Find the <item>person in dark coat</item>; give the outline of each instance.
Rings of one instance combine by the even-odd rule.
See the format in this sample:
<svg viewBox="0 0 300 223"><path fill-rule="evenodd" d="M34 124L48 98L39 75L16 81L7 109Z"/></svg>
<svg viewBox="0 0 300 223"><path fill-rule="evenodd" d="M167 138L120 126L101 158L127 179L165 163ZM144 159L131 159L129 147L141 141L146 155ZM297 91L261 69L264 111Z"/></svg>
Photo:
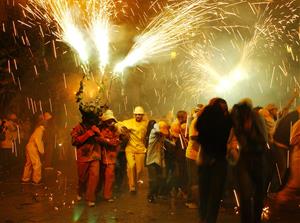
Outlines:
<svg viewBox="0 0 300 223"><path fill-rule="evenodd" d="M292 125L298 121L300 117L300 107L297 108L297 109L289 113L279 120L275 129L274 138L274 158L277 165L278 170L278 174L274 174L274 176L272 182L272 191L277 192L284 187L287 181L288 177L288 165L287 161L288 157L288 152L290 149L290 133ZM274 172L276 171L275 169Z"/></svg>
<svg viewBox="0 0 300 223"><path fill-rule="evenodd" d="M267 146L268 139L267 136L267 131L262 117L257 112L252 109L252 103L250 100L246 100L234 105L231 113L233 124L233 129L239 145L240 156L235 168L240 202L240 215L242 223L257 223L261 222L261 215L263 207L263 203L266 196L267 186L267 163L266 156L268 147Z"/></svg>
<svg viewBox="0 0 300 223"><path fill-rule="evenodd" d="M198 140L201 146L201 158L202 162L199 168L199 188L200 204L199 208L200 216L200 220L204 223L212 223L216 222L221 199L224 191L226 175L227 173L226 146L231 127L231 119L228 110L227 104L225 100L221 98L213 98L208 105L204 108L203 112L198 119L196 125L199 134L198 136Z"/></svg>

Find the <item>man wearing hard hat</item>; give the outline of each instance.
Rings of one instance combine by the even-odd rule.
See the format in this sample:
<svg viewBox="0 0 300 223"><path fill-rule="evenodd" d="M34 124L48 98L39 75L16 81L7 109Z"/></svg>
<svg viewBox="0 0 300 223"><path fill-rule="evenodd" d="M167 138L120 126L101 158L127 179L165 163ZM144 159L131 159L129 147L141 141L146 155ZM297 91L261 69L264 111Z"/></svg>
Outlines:
<svg viewBox="0 0 300 223"><path fill-rule="evenodd" d="M146 121L144 117L145 113L143 108L141 106L137 106L134 110L134 118L128 120L124 120L122 123L129 131L129 140L125 150L127 162L127 171L129 183L129 189L131 193L136 194L136 184L139 179L140 181L140 175L143 169L144 165L144 159L146 150L144 142L145 137L147 129L148 121Z"/></svg>

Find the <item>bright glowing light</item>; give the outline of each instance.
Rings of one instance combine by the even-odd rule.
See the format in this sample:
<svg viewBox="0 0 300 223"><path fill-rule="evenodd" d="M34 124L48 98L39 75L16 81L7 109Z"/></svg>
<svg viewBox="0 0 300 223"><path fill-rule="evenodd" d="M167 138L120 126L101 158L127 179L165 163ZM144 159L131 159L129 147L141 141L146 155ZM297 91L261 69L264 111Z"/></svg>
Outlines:
<svg viewBox="0 0 300 223"><path fill-rule="evenodd" d="M241 81L247 78L247 74L242 68L238 66L238 67L233 70L227 77L223 78L222 77L218 83L215 88L217 92L221 93L222 92L227 92L230 90Z"/></svg>
<svg viewBox="0 0 300 223"><path fill-rule="evenodd" d="M246 71L239 67L235 68L230 74L230 78L231 76L232 81L237 82L244 80L247 76L247 75Z"/></svg>
<svg viewBox="0 0 300 223"><path fill-rule="evenodd" d="M232 88L233 84L230 79L224 78L220 80L216 87L215 87L217 92L225 92Z"/></svg>
<svg viewBox="0 0 300 223"><path fill-rule="evenodd" d="M124 61L118 63L115 67L114 69L114 73L122 73L127 66L131 66L127 61L127 63L126 65L126 61L122 60Z"/></svg>

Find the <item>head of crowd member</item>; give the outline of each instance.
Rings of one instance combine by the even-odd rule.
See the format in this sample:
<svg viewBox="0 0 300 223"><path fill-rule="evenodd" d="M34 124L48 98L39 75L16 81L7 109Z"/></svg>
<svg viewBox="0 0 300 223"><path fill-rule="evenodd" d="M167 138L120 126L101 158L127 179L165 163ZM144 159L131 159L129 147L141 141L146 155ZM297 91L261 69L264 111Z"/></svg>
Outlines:
<svg viewBox="0 0 300 223"><path fill-rule="evenodd" d="M202 104L197 104L197 107L194 109L193 118L195 118L199 117L204 108L204 105Z"/></svg>
<svg viewBox="0 0 300 223"><path fill-rule="evenodd" d="M170 126L164 121L159 121L158 124L159 130L162 135L167 137L168 135L169 137L169 130Z"/></svg>
<svg viewBox="0 0 300 223"><path fill-rule="evenodd" d="M185 111L181 110L177 112L177 118L180 124L186 123L187 121L187 112Z"/></svg>
<svg viewBox="0 0 300 223"><path fill-rule="evenodd" d="M209 102L208 106L214 107L216 109L222 111L224 115L228 115L229 114L227 102L224 99L216 97L217 98L212 98Z"/></svg>
<svg viewBox="0 0 300 223"><path fill-rule="evenodd" d="M37 122L37 126L44 125L42 126L47 127L48 122L52 119L52 115L48 112L46 112L40 115L39 116Z"/></svg>
<svg viewBox="0 0 300 223"><path fill-rule="evenodd" d="M7 119L14 122L17 121L17 115L14 113L9 114L7 115Z"/></svg>
<svg viewBox="0 0 300 223"><path fill-rule="evenodd" d="M274 105L276 104L269 104L265 107L266 111L267 109L268 111L274 120L277 120L278 114L278 108Z"/></svg>
<svg viewBox="0 0 300 223"><path fill-rule="evenodd" d="M83 124L89 127L94 125L98 125L99 123L99 115L91 111L86 111L82 108L79 109L82 117L82 124Z"/></svg>
<svg viewBox="0 0 300 223"><path fill-rule="evenodd" d="M251 114L253 110L252 105L252 101L247 100L243 100L236 104L234 105L232 109L231 115L235 129L239 132L249 132L252 124L252 118Z"/></svg>
<svg viewBox="0 0 300 223"><path fill-rule="evenodd" d="M115 118L112 110L107 110L102 114L101 119L101 120L105 125L109 127L113 127L117 122L116 118Z"/></svg>
<svg viewBox="0 0 300 223"><path fill-rule="evenodd" d="M136 122L140 122L142 121L145 114L143 107L139 106L137 106L136 108L135 106L134 113L133 111Z"/></svg>
<svg viewBox="0 0 300 223"><path fill-rule="evenodd" d="M257 106L253 108L253 111L257 112L257 113L261 111L262 108L263 110L263 107L259 106Z"/></svg>

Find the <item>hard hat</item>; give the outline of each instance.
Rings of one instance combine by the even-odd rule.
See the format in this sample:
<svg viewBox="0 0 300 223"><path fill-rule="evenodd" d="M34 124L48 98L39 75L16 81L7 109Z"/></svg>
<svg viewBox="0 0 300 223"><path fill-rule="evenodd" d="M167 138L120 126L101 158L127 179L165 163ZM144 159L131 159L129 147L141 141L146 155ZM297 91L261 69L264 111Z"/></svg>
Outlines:
<svg viewBox="0 0 300 223"><path fill-rule="evenodd" d="M112 110L107 110L102 114L101 119L102 121L106 121L111 119L115 121L116 122L117 122L116 118L115 118Z"/></svg>
<svg viewBox="0 0 300 223"><path fill-rule="evenodd" d="M46 121L51 119L52 117L52 116L49 112L45 112L43 115L43 119L46 120Z"/></svg>
<svg viewBox="0 0 300 223"><path fill-rule="evenodd" d="M143 114L144 116L145 113L143 107L139 106L135 107L133 114Z"/></svg>
<svg viewBox="0 0 300 223"><path fill-rule="evenodd" d="M162 134L167 135L169 134L169 125L164 121L160 121L158 122L159 130Z"/></svg>

